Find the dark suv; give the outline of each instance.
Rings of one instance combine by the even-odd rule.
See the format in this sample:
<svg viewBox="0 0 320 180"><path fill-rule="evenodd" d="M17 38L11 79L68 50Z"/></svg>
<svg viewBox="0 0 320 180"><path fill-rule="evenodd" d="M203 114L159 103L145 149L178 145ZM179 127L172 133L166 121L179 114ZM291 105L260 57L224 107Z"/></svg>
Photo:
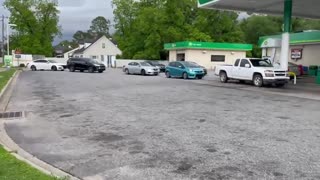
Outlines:
<svg viewBox="0 0 320 180"><path fill-rule="evenodd" d="M97 71L100 73L102 73L106 69L105 65L100 62L97 62L99 61L88 58L70 58L67 62L67 66L70 72L73 72L77 70L81 70L79 71L82 72L85 70L88 70L88 72L92 73L96 71Z"/></svg>

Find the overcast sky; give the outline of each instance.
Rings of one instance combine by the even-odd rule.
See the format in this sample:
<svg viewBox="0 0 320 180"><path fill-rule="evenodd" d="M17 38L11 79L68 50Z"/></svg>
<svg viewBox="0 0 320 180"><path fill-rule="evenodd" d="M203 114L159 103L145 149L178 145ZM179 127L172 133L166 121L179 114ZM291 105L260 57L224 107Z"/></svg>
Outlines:
<svg viewBox="0 0 320 180"><path fill-rule="evenodd" d="M60 20L59 24L62 26L63 39L71 39L73 34L78 30L82 30L84 31L88 30L91 22L95 17L99 16L103 16L108 19L113 20L113 12L111 4L111 0L59 0ZM8 16L8 12L4 9L2 5L5 0L0 0L1 7L0 8L0 15L4 14ZM59 39L54 40L59 42Z"/></svg>
<svg viewBox="0 0 320 180"><path fill-rule="evenodd" d="M59 23L62 27L62 35L63 33L62 39L56 38L54 44L56 44L62 40L71 40L74 33L78 30L84 31L88 30L91 22L94 18L98 16L102 16L113 21L113 12L111 4L111 0L58 0L59 4L60 16L60 21ZM8 16L10 14L6 11L2 5L5 0L0 0L0 15L4 14ZM242 14L240 17L245 17L247 16ZM110 30L113 31L113 29Z"/></svg>

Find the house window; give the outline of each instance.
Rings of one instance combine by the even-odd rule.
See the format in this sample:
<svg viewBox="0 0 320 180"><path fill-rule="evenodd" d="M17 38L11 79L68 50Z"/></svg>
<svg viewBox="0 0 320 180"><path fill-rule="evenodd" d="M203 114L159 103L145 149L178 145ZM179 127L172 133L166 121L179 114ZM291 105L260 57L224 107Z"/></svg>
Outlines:
<svg viewBox="0 0 320 180"><path fill-rule="evenodd" d="M102 48L105 49L106 44L104 43L102 43Z"/></svg>
<svg viewBox="0 0 320 180"><path fill-rule="evenodd" d="M92 59L97 59L97 56L92 56Z"/></svg>
<svg viewBox="0 0 320 180"><path fill-rule="evenodd" d="M80 55L81 58L83 58L83 55Z"/></svg>
<svg viewBox="0 0 320 180"><path fill-rule="evenodd" d="M225 55L212 55L211 58L211 62L225 62Z"/></svg>

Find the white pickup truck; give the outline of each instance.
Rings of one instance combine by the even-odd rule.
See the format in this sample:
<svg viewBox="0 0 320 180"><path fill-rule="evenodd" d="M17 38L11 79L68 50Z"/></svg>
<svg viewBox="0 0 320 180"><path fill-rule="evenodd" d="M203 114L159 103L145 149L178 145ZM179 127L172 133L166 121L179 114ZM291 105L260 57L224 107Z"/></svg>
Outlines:
<svg viewBox="0 0 320 180"><path fill-rule="evenodd" d="M258 87L262 87L263 85L272 84L277 85L275 86L281 87L288 83L289 79L288 71L284 69L275 68L268 59L248 58L241 59L237 59L233 65L221 65L215 67L215 74L219 76L222 83L226 83L229 79L233 79L243 81L241 82L248 81L252 81L254 85Z"/></svg>

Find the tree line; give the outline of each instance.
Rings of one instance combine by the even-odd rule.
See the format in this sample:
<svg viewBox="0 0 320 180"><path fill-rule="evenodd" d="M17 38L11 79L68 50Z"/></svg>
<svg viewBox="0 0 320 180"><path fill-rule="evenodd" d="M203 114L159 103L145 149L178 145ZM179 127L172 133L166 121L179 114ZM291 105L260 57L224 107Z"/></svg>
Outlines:
<svg viewBox="0 0 320 180"><path fill-rule="evenodd" d="M269 35L280 34L282 31L283 18L279 16L253 15L245 19L238 19L238 13L225 11L201 9L197 8L197 0L172 0L168 1L162 0L142 0L138 1L132 0L113 0L112 3L114 7L115 24L116 30L114 37L123 53L123 58L134 59L167 59L168 53L163 50L163 43L170 43L180 41L207 41L220 42L243 43L257 44L259 37ZM320 29L320 24L319 20L310 20L299 18L293 18L292 25L292 31L295 32L308 29ZM249 56L261 56L261 50L255 45L253 51L248 53Z"/></svg>

